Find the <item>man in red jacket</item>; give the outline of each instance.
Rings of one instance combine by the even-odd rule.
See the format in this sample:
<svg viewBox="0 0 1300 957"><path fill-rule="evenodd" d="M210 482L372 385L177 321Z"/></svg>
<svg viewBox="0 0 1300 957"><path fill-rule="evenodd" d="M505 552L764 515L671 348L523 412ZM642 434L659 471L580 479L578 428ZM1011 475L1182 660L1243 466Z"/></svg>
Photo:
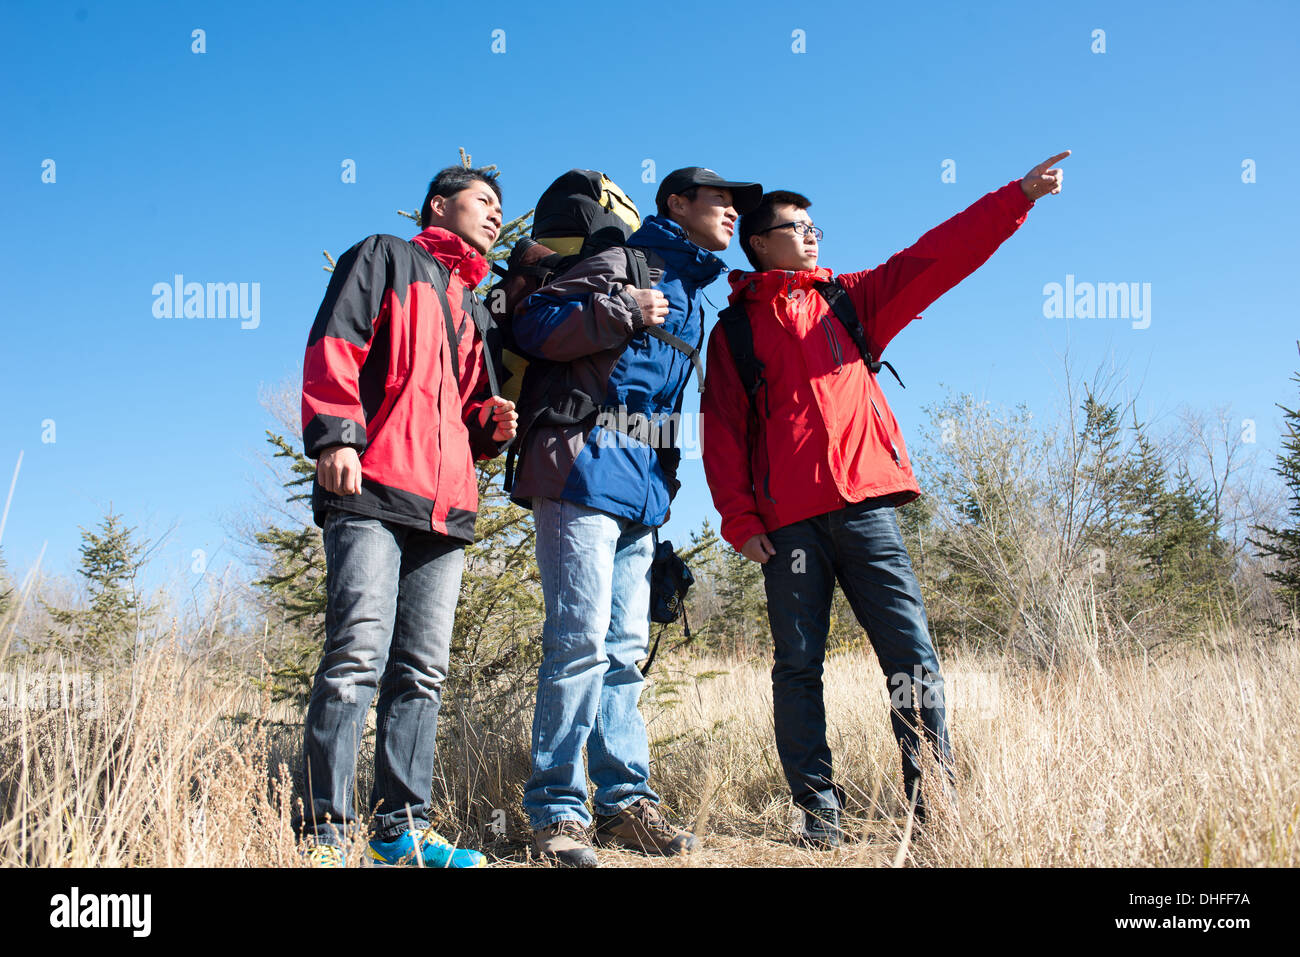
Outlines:
<svg viewBox="0 0 1300 957"><path fill-rule="evenodd" d="M1025 177L985 196L876 268L837 276L817 265L821 232L806 213L811 201L796 192L772 192L740 220L740 241L756 271L731 273L732 307L711 333L701 427L703 462L725 541L763 568L774 647L774 720L779 755L796 804L804 811L804 841L834 847L843 839L838 820L844 794L833 780L821 681L833 588L837 578L877 654L890 690L892 728L901 750L905 791L922 820L926 812L920 787L922 735L951 777L951 753L939 663L929 635L921 593L893 509L920 495L903 438L876 378L880 355L895 335L924 309L986 261L1021 224L1036 199L1060 191L1061 171L1051 166L1070 154L1068 150L1034 167Z"/></svg>
<svg viewBox="0 0 1300 957"><path fill-rule="evenodd" d="M341 842L357 825L353 795L357 749L371 700L378 688L374 787L367 807L374 812L368 855L375 863L451 867L483 866L486 858L473 850L456 850L428 826L437 717L466 545L473 540L478 495L474 459L494 457L515 433L514 404L492 394L482 334L490 319L472 291L490 270L487 255L501 228L500 187L488 172L451 166L434 177L420 212L425 229L408 242L393 236L373 235L340 256L309 337L303 372L303 435L307 455L318 460L312 499L315 521L322 526L327 569L324 655L313 685L305 722L306 806L301 824L312 864L341 865Z"/></svg>

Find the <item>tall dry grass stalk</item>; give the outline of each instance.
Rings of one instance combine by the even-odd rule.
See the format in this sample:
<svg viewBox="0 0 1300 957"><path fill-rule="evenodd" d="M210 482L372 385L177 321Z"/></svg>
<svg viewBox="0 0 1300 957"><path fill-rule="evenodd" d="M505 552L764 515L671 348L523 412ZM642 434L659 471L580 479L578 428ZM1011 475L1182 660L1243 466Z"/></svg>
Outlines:
<svg viewBox="0 0 1300 957"><path fill-rule="evenodd" d="M1300 863L1300 725L1287 712L1300 695L1300 648L1292 642L1256 642L1225 635L1205 646L1174 651L1159 659L1094 657L1055 671L1028 669L984 656L951 656L944 664L950 695L950 723L958 769L958 799L925 828L916 829L903 858L911 864L953 866L1295 866ZM719 780L710 814L718 832L746 839L745 859L752 862L796 861L789 849L789 801L772 740L770 690L765 670L748 664L705 683L679 707L656 717L658 784L689 810L707 779ZM818 863L890 863L906 828L898 755L889 731L879 669L871 655L851 651L827 664L828 732L840 781L849 793L852 844L836 854L809 853L803 858ZM772 846L754 846L756 836Z"/></svg>
<svg viewBox="0 0 1300 957"><path fill-rule="evenodd" d="M676 818L707 833L700 850L689 865L1217 866L1300 865L1300 726L1288 711L1300 697L1300 648L1293 642L1263 642L1225 633L1207 644L1178 647L1158 659L1082 654L1056 669L1027 668L987 654L945 657L960 796L954 806L933 794L940 811L926 827L911 827L899 791L899 758L888 725L883 679L871 654L855 649L829 658L826 674L829 732L838 777L848 793L849 845L837 852L802 851L792 844L792 809L773 741L770 679L766 662L678 660L676 701L649 692L642 701L652 744L653 783ZM140 656L131 669L105 676L102 710L0 709L0 866L276 866L297 864L291 825L302 716L278 710L256 693L221 679L172 642ZM440 729L434 812L444 834L510 861L526 861L519 801L527 774L531 702L522 701L510 717L480 724L467 701L448 708ZM359 794L368 794L372 737L363 741ZM645 865L639 854L601 852L605 865ZM492 826L505 822L507 839L493 841ZM0 662L0 673L18 670L13 658Z"/></svg>
<svg viewBox="0 0 1300 957"><path fill-rule="evenodd" d="M291 783L274 763L278 752L269 702L200 667L173 641L138 657L129 670L94 675L88 690L74 663L49 658L0 661L0 671L17 678L8 691L17 695L0 714L0 866L220 866L275 865L296 860L289 827ZM76 702L45 708L27 706L23 692L58 685L64 675L81 688Z"/></svg>

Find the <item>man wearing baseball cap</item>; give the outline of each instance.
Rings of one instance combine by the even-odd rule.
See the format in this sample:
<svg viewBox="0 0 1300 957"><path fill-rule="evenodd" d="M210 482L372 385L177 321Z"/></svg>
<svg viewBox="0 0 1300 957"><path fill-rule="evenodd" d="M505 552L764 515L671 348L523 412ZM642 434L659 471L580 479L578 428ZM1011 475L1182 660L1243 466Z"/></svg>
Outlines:
<svg viewBox="0 0 1300 957"><path fill-rule="evenodd" d="M657 209L626 242L647 258L649 289L635 286L627 253L618 246L588 258L519 304L512 328L521 347L535 356L561 364L565 392L582 394L601 411L571 426L536 426L521 437L520 464L511 496L534 511L537 555L546 609L532 743L532 772L523 797L540 857L571 866L596 866L597 859L586 830L591 823L582 753L585 744L596 818L595 840L664 855L684 854L694 846L695 836L668 823L649 784L648 741L638 705L643 679L636 663L648 653L652 532L667 520L679 455L673 425L703 340L703 292L727 267L714 253L727 248L741 214L755 207L762 195L761 184L728 181L710 169L692 166L669 173L657 191ZM650 425L645 431L626 427L634 421Z"/></svg>

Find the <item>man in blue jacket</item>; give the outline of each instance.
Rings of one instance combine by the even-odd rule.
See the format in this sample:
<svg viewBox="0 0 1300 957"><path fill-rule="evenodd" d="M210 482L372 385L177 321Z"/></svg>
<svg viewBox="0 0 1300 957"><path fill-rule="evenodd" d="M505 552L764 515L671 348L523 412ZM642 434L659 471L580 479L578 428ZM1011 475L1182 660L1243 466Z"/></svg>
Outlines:
<svg viewBox="0 0 1300 957"><path fill-rule="evenodd" d="M546 608L532 744L533 771L523 796L538 852L544 859L575 866L596 866L596 856L586 834L590 824L582 750L586 744L596 818L595 841L635 847L647 853L678 854L692 849L695 836L666 822L648 782L648 742L637 706L643 680L636 663L648 652L652 530L664 523L677 485L675 437L670 424L692 369L693 356L646 331L656 326L691 348L703 340L703 290L727 268L714 253L727 248L739 217L761 199L762 185L727 181L711 170L691 166L665 176L656 196L657 211L628 239L628 246L645 251L652 289L635 288L624 249L614 248L589 258L521 303L512 327L520 347L544 359L564 363L565 388L580 391L603 411L571 427L537 427L523 437L513 498L534 511L537 555Z"/></svg>

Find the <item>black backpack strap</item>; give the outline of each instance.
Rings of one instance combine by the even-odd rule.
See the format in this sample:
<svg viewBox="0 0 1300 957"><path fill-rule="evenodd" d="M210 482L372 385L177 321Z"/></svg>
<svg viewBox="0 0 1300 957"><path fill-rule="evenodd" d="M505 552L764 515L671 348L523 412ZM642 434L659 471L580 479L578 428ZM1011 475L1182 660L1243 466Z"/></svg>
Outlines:
<svg viewBox="0 0 1300 957"><path fill-rule="evenodd" d="M654 662L663 633L669 625L662 624L651 648L649 655L644 663L639 669L642 677L645 678L648 674Z"/></svg>
<svg viewBox="0 0 1300 957"><path fill-rule="evenodd" d="M659 326L651 326L644 330L647 334L664 342L671 347L686 355L692 366L692 370L698 374L698 390L701 394L704 390L704 372L698 346L693 346L679 337L665 331ZM681 391L685 392L685 381Z"/></svg>
<svg viewBox="0 0 1300 957"><path fill-rule="evenodd" d="M541 400L529 418L519 420L515 439L507 451L503 481L503 490L508 493L513 489L514 478L529 434L536 426L553 426L564 427L578 425L600 412L601 408L583 391L572 387L561 396L554 396L557 385L561 385L568 364L559 362L543 364L535 359L529 366L528 374L542 375L538 382L530 382L527 377L519 398L522 404L526 396L539 396Z"/></svg>
<svg viewBox="0 0 1300 957"><path fill-rule="evenodd" d="M764 384L763 365L755 356L752 329L743 303L735 303L720 311L719 318L739 376L751 404L751 409L756 411L757 393ZM766 411L766 394L764 394L764 405Z"/></svg>
<svg viewBox="0 0 1300 957"><path fill-rule="evenodd" d="M658 648L667 624L662 624L651 648L648 657L640 669L642 678L647 676L657 655ZM652 562L658 559L659 546L658 527L652 527L652 542L653 546L652 557Z"/></svg>
<svg viewBox="0 0 1300 957"><path fill-rule="evenodd" d="M659 326L648 326L643 330L649 335L656 338L685 355L691 361L693 369L698 376L698 391L703 392L704 369L700 354L700 347L703 343L703 336L699 345L693 346L684 340L664 330ZM648 258L643 248L624 246L631 283L634 287L647 289L651 287Z"/></svg>
<svg viewBox="0 0 1300 957"><path fill-rule="evenodd" d="M887 367L901 386L905 388L892 364L886 361L876 360L868 347L864 331L850 296L837 280L816 283L816 287L846 330L857 347L864 361L872 373L878 373L882 366Z"/></svg>
<svg viewBox="0 0 1300 957"><path fill-rule="evenodd" d="M456 332L447 296L450 274L446 266L435 257L423 252L416 252L416 257L424 262L430 278L430 284L438 298L445 320L448 344L456 383L459 388L460 373L458 353L459 337Z"/></svg>
<svg viewBox="0 0 1300 957"><path fill-rule="evenodd" d="M518 443L511 443L507 450L503 480L503 491L508 494L513 489L513 482L516 470L517 453Z"/></svg>
<svg viewBox="0 0 1300 957"><path fill-rule="evenodd" d="M496 366L500 346L497 328L487 308L470 289L466 288L462 302L462 308L470 316L482 339L484 359L492 395L500 396L499 379Z"/></svg>
<svg viewBox="0 0 1300 957"><path fill-rule="evenodd" d="M636 247L625 246L623 247L628 263L628 272L633 286L637 288L648 289L651 285L648 259L644 250Z"/></svg>

